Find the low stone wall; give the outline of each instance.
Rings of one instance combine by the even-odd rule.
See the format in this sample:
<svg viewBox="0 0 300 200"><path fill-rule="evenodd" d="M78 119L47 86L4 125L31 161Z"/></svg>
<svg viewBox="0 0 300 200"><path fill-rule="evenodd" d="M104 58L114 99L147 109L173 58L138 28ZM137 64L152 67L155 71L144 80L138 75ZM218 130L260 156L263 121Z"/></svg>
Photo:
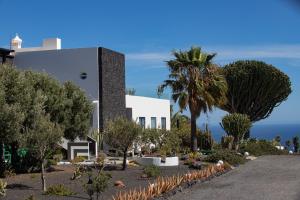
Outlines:
<svg viewBox="0 0 300 200"><path fill-rule="evenodd" d="M179 164L179 158L177 157L167 157L164 159L163 159L160 157L135 157L134 160L140 164L145 166L148 165L165 166L178 166Z"/></svg>

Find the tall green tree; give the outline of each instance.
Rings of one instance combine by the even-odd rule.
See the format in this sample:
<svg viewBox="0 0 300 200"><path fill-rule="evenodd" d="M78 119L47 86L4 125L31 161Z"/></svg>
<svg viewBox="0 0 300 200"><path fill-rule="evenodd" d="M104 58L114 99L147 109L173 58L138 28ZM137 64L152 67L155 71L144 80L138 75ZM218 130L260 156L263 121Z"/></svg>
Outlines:
<svg viewBox="0 0 300 200"><path fill-rule="evenodd" d="M220 72L220 70L212 61L216 54L208 54L203 52L200 47L193 47L187 51L174 51L173 53L174 59L167 61L167 65L169 69L169 79L165 80L163 84L159 86L158 93L161 94L168 86L172 92L172 99L179 104L180 109L183 110L188 108L190 110L191 118L191 151L197 151L197 138L196 133L197 129L196 120L200 116L201 112L206 113L212 110L214 106L223 104L226 100L225 95L227 89L227 85L225 80Z"/></svg>
<svg viewBox="0 0 300 200"><path fill-rule="evenodd" d="M81 138L85 138L88 134L91 127L91 121L93 106L90 100L89 101L84 92L79 87L68 81L63 84L63 88L66 96L64 107L64 119L62 123L64 127L64 137L68 139L73 140L77 137Z"/></svg>
<svg viewBox="0 0 300 200"><path fill-rule="evenodd" d="M34 122L31 127L26 129L27 133L25 144L34 154L36 158L40 161L41 167L41 172L42 188L45 192L47 189L46 185L45 168L46 159L49 154L61 140L63 135L63 131L58 124L51 121L51 116L45 112L45 102L47 98L43 96L41 92L38 92L35 98L35 105L32 112L33 114Z"/></svg>
<svg viewBox="0 0 300 200"><path fill-rule="evenodd" d="M70 82L66 82L64 85L49 75L45 73L28 70L24 71L11 66L0 64L0 90L2 101L1 105L7 105L3 108L18 108L18 113L23 113L23 119L19 128L6 135L7 138L5 144L10 146L12 150L12 165L16 168L22 166L17 154L17 150L20 146L20 142L17 138L26 138L27 134L25 130L30 129L35 125L35 114L34 110L35 106L35 98L39 92L46 99L43 103L43 107L45 114L49 115L51 122L59 124L64 133L64 137L71 140L78 137L83 138L89 133L92 111L92 104L85 95L85 92ZM2 113L4 116L5 112Z"/></svg>
<svg viewBox="0 0 300 200"><path fill-rule="evenodd" d="M142 132L142 128L135 122L127 119L125 118L118 118L116 119L108 122L104 137L105 143L109 145L113 148L114 148L123 152L123 168L121 169L125 170L127 165L126 163L128 150L132 147L134 142L137 141Z"/></svg>
<svg viewBox="0 0 300 200"><path fill-rule="evenodd" d="M273 110L286 100L291 92L291 83L289 77L285 74L273 66L260 61L250 60L246 60L244 61L239 61L229 64L224 67L224 73L228 86L227 97L228 101L220 108L230 113L239 113L248 115L252 123L269 117Z"/></svg>

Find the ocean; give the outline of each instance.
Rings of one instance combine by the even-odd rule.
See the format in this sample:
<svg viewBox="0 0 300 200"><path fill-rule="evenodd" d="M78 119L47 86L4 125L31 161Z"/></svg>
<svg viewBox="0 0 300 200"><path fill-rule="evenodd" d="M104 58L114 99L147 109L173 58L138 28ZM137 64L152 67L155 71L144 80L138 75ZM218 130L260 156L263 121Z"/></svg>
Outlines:
<svg viewBox="0 0 300 200"><path fill-rule="evenodd" d="M263 125L259 124L260 125L253 125L250 131L250 137L254 137L258 139L262 139L271 140L275 138L278 134L281 138L281 144L285 146L285 141L289 140L293 140L291 139L296 136L300 137L300 124L267 124ZM216 141L220 142L222 136L226 134L222 128L218 125L212 125L208 127L211 131L213 136ZM201 125L201 129L204 129L203 125L202 127Z"/></svg>

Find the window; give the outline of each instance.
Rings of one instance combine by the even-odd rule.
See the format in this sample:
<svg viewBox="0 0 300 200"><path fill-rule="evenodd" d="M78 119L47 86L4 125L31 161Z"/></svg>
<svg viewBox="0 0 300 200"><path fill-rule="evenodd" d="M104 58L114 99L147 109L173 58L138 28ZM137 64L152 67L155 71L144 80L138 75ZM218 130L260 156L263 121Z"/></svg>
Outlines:
<svg viewBox="0 0 300 200"><path fill-rule="evenodd" d="M156 124L156 117L151 117L151 128L154 129L157 127Z"/></svg>
<svg viewBox="0 0 300 200"><path fill-rule="evenodd" d="M161 117L161 127L162 129L166 129L166 118L165 117Z"/></svg>
<svg viewBox="0 0 300 200"><path fill-rule="evenodd" d="M145 128L145 117L139 117L139 125L143 128Z"/></svg>

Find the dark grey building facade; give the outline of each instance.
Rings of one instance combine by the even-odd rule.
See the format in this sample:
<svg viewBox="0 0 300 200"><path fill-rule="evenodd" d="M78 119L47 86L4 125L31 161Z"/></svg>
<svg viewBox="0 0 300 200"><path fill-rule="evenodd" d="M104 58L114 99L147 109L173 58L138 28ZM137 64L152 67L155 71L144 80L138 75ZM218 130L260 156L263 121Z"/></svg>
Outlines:
<svg viewBox="0 0 300 200"><path fill-rule="evenodd" d="M125 93L125 57L123 54L101 47L94 47L90 48L60 49L37 51L16 52L12 64L19 68L35 70L45 72L62 82L71 81L83 89L91 100L97 103L93 117L93 127L101 130L105 127L105 123L109 120L119 116L126 116Z"/></svg>

